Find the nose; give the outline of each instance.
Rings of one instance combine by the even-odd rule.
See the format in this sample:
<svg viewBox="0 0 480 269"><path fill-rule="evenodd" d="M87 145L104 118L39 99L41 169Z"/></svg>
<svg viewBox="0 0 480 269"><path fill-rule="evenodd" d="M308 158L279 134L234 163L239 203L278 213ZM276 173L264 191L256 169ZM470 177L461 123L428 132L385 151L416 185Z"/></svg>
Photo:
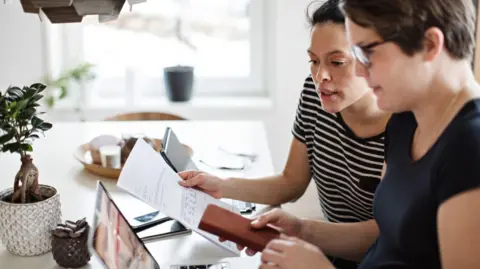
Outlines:
<svg viewBox="0 0 480 269"><path fill-rule="evenodd" d="M356 63L355 61L355 70L356 76L362 77L366 78L368 75L368 71L367 67L366 67L357 61Z"/></svg>
<svg viewBox="0 0 480 269"><path fill-rule="evenodd" d="M327 69L327 68L320 66L317 71L316 76L316 81L319 83L331 80L331 77Z"/></svg>

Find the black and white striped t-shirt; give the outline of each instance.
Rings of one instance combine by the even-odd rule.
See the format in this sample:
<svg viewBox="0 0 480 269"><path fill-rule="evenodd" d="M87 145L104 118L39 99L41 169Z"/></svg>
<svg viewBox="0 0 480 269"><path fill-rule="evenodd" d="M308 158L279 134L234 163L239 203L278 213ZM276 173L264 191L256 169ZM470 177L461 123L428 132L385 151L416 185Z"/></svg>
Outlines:
<svg viewBox="0 0 480 269"><path fill-rule="evenodd" d="M312 175L316 183L319 198L325 217L332 222L351 222L364 221L373 218L372 207L374 193L380 179L384 158L384 133L368 138L358 138L345 123L339 113L335 114L328 113L323 109L312 78L308 77L305 82L300 98L293 130L294 136L307 146L309 163Z"/></svg>

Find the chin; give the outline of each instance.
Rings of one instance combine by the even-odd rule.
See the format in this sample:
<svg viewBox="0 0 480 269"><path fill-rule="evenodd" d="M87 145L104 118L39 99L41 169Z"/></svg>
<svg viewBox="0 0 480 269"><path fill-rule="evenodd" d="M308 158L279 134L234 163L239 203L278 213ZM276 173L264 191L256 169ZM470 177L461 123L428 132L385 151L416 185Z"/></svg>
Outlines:
<svg viewBox="0 0 480 269"><path fill-rule="evenodd" d="M377 104L378 108L386 112L394 113L401 112L401 109L399 109L398 105L397 105L393 102L387 102L383 100L379 99L377 99Z"/></svg>
<svg viewBox="0 0 480 269"><path fill-rule="evenodd" d="M340 112L342 110L342 106L339 104L330 104L322 103L322 108L327 112L333 114Z"/></svg>

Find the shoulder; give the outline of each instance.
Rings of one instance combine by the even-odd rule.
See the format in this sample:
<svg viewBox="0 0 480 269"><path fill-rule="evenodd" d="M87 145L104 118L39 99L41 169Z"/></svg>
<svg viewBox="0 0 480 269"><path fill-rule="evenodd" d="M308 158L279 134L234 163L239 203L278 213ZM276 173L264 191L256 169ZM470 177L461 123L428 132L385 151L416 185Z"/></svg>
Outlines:
<svg viewBox="0 0 480 269"><path fill-rule="evenodd" d="M393 113L390 118L387 124L387 130L389 129L402 127L406 124L411 125L411 124L415 124L416 126L416 122L414 116L412 112L401 112L399 113Z"/></svg>
<svg viewBox="0 0 480 269"><path fill-rule="evenodd" d="M453 121L448 132L444 143L448 145L448 150L450 154L456 151L468 150L469 151L478 151L480 154L480 99L468 102L464 107L457 115Z"/></svg>
<svg viewBox="0 0 480 269"><path fill-rule="evenodd" d="M302 101L306 101L317 104L321 106L320 100L316 91L316 88L313 80L310 74L305 80L303 84L302 92L301 93L301 97L300 97Z"/></svg>
<svg viewBox="0 0 480 269"><path fill-rule="evenodd" d="M480 100L467 103L463 109L459 112L446 131L444 139L438 145L439 149L436 155L438 169L433 181L433 186L436 191L439 202L442 203L455 195L474 188L480 187L480 164Z"/></svg>

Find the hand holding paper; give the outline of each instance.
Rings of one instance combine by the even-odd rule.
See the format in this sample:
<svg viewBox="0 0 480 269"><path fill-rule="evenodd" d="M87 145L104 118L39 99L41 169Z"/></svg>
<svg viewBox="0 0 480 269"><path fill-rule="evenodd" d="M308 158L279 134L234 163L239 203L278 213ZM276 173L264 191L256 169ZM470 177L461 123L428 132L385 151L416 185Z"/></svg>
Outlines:
<svg viewBox="0 0 480 269"><path fill-rule="evenodd" d="M210 241L238 255L241 254L234 243L228 241L220 242L217 237L198 228L201 219L205 210L209 204L214 204L231 211L235 211L234 207L198 190L181 187L178 183L182 179L168 165L159 153L155 152L144 140L138 139L123 168L117 183L117 186L125 190L134 196L165 214L177 220L187 227L200 234Z"/></svg>

